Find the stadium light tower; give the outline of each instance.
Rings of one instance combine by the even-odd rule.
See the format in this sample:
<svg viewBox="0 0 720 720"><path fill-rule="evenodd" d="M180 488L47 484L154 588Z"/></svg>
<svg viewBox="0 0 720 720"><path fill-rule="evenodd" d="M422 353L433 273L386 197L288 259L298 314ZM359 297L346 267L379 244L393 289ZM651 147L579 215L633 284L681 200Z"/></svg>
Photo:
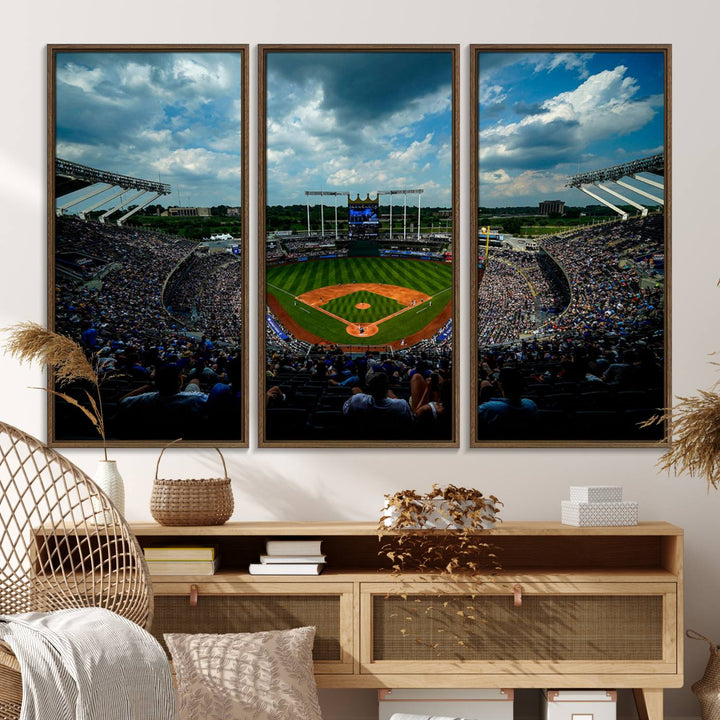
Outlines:
<svg viewBox="0 0 720 720"><path fill-rule="evenodd" d="M77 198L57 207L55 212L58 216L62 215L69 208L87 201L96 196L109 190L113 185L106 183L90 186L90 191Z"/></svg>
<svg viewBox="0 0 720 720"><path fill-rule="evenodd" d="M424 190L422 189L403 189L401 190L385 190L376 192L378 198L382 195L390 195L390 239L392 239L392 195L403 195L404 204L403 205L403 239L406 239L407 233L407 195L418 195L418 218L417 239L420 240L420 200Z"/></svg>
<svg viewBox="0 0 720 720"><path fill-rule="evenodd" d="M664 152L648 157L611 167L578 174L569 178L566 183L566 187L576 188L615 211L625 221L629 214L606 199L591 191L590 188L607 193L640 210L642 218L647 216L648 208L602 183L612 182L638 195L645 197L657 204L664 205L664 198L657 196L627 182L624 178L630 178L659 189L664 190L664 185L658 181L647 178L639 174L644 172L664 178Z"/></svg>
<svg viewBox="0 0 720 720"><path fill-rule="evenodd" d="M171 194L171 185L122 175L93 168L58 158L55 162L55 191L56 215L61 215L69 208L87 201L97 196L102 198L90 207L83 209L78 215L83 219L90 212L131 190L137 191L135 195L126 202L121 202L98 219L103 223L107 217L131 202L145 195L150 195L145 200L120 218L116 224L121 225L130 217L161 195ZM59 204L60 199L82 189L84 194L63 204Z"/></svg>
<svg viewBox="0 0 720 720"><path fill-rule="evenodd" d="M117 211L127 206L143 195L145 194L146 190L140 190L130 197L131 198L125 199L121 198L120 202L110 209L104 213L98 218L99 222L103 224L108 217L113 214Z"/></svg>
<svg viewBox="0 0 720 720"><path fill-rule="evenodd" d="M321 212L321 237L325 238L324 225L324 211L323 196L335 196L336 201L334 210L335 234L335 239L338 240L338 211L337 196L344 196L349 197L349 193L342 191L306 191L307 229L308 237L311 233L310 222L310 207L309 196L320 196Z"/></svg>

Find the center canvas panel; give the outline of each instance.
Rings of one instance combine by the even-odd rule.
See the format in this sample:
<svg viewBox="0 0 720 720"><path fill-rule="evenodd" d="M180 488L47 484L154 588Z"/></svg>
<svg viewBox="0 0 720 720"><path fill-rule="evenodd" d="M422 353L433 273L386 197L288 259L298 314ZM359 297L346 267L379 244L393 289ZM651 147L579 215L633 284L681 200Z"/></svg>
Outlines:
<svg viewBox="0 0 720 720"><path fill-rule="evenodd" d="M260 48L261 117L259 122L261 174L259 225L262 306L260 366L265 376L260 384L260 445L456 445L454 352L456 192L455 176L457 71L455 46L351 47L264 46Z"/></svg>

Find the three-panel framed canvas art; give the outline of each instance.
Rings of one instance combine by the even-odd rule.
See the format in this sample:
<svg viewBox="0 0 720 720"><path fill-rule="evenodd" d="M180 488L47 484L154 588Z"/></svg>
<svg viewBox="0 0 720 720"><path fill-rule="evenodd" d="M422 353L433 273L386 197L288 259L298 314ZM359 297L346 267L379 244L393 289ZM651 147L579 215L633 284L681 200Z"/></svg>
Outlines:
<svg viewBox="0 0 720 720"><path fill-rule="evenodd" d="M249 92L248 45L49 46L48 58L48 327L80 343L97 370L108 443L117 446L159 446L180 438L185 445L248 446L250 439L249 400L256 396L259 447L452 447L535 446L650 446L667 440L668 428L649 422L670 400L670 45L595 46L429 45L259 45L256 106ZM99 443L93 427L73 405L49 393L48 440L58 446L89 446ZM250 112L257 121L257 208L249 206ZM460 65L469 64L470 106L460 102ZM250 317L249 279L258 273L257 317ZM460 155L461 117L469 121L469 156ZM62 389L82 405L87 390L78 382ZM462 168L469 169L469 185L460 208ZM460 407L469 409L469 426L460 426Z"/></svg>

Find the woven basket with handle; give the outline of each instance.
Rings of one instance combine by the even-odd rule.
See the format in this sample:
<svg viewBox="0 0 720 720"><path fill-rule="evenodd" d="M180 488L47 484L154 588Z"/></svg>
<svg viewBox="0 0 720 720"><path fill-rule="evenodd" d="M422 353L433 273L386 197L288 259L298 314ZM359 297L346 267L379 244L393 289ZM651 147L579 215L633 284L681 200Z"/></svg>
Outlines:
<svg viewBox="0 0 720 720"><path fill-rule="evenodd" d="M233 514L234 504L230 480L227 476L227 470L224 458L220 450L215 448L220 457L223 468L223 477L203 479L166 479L158 477L160 462L165 451L179 440L175 440L162 449L157 462L150 507L153 518L161 525L169 526L219 525L226 522Z"/></svg>

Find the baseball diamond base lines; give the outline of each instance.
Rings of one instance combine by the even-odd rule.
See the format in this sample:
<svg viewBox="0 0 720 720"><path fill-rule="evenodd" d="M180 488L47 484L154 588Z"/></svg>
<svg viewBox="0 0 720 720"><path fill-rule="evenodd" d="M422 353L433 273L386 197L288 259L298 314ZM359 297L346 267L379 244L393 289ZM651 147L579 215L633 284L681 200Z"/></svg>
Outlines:
<svg viewBox="0 0 720 720"><path fill-rule="evenodd" d="M377 283L353 283L351 284L341 284L315 289L299 295L296 299L346 324L346 332L350 335L356 337L371 336L377 334L379 325L387 320L398 316L409 309L430 300L431 296L412 289ZM376 320L354 322L331 312L323 306L333 300L355 294L363 291L393 300L395 305L401 305L400 309ZM372 309L371 303L361 302L354 305L356 309L363 311Z"/></svg>
<svg viewBox="0 0 720 720"><path fill-rule="evenodd" d="M297 339L311 343L387 347L401 349L433 336L452 317L453 297L453 276L451 263L422 261L411 259L358 257L314 260L309 262L287 263L267 267L266 298L268 307Z"/></svg>
<svg viewBox="0 0 720 720"><path fill-rule="evenodd" d="M430 295L413 289L387 284L361 282L363 283L341 284L312 290L297 296L302 301L314 306L320 305L330 300L338 298L364 290L393 299L405 306L410 306L413 300L417 302L430 299Z"/></svg>

